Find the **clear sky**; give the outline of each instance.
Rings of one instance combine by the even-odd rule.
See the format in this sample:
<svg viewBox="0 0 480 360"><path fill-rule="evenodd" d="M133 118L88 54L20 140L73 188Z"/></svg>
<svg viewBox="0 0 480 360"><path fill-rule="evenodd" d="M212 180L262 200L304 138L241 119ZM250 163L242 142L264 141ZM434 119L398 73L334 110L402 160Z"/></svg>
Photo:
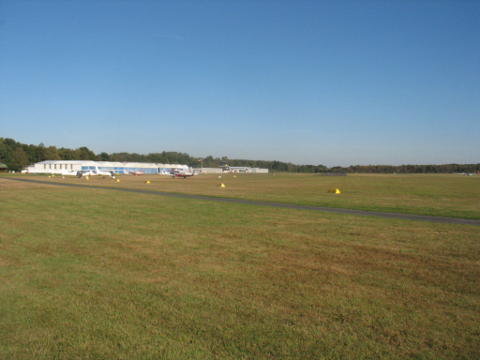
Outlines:
<svg viewBox="0 0 480 360"><path fill-rule="evenodd" d="M480 162L480 1L456 0L302 1L192 0L188 1L18 0L0 0L0 136L13 138L21 142L69 147L87 146L96 152L156 152L167 150L187 152L192 155L277 160L325 165Z"/></svg>

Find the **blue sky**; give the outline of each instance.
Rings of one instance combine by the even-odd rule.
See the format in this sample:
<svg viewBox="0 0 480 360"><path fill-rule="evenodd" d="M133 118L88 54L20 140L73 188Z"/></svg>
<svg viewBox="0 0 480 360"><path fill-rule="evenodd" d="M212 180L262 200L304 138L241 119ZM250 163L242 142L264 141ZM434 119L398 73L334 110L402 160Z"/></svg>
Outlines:
<svg viewBox="0 0 480 360"><path fill-rule="evenodd" d="M480 1L428 1L424 0L374 1L120 1L44 1L0 0L0 136L14 138L21 142L71 147L87 146L98 153L124 151L144 153L168 150L187 152L193 155L278 160L325 165L480 162Z"/></svg>

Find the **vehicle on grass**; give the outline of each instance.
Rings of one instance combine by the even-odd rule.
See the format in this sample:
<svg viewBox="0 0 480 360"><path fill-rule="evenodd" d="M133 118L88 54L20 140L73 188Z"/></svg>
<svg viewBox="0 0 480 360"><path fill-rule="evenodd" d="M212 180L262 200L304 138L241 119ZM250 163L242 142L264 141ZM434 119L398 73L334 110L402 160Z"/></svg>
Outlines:
<svg viewBox="0 0 480 360"><path fill-rule="evenodd" d="M77 171L76 175L77 177L88 176L98 175L107 176L114 176L114 173L110 171L102 171L97 168L93 170L83 170Z"/></svg>
<svg viewBox="0 0 480 360"><path fill-rule="evenodd" d="M170 174L174 178L182 178L186 179L188 177L195 176L196 174L196 172L190 170L180 169L173 169Z"/></svg>

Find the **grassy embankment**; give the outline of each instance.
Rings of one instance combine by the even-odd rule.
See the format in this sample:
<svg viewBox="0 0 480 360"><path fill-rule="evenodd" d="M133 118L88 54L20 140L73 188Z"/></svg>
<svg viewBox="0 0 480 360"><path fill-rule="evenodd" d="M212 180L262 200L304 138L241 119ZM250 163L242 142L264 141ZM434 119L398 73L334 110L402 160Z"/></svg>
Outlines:
<svg viewBox="0 0 480 360"><path fill-rule="evenodd" d="M12 359L332 359L412 358L421 359L461 358L477 360L480 356L480 268L480 245L478 227L368 218L303 211L175 199L100 190L72 189L17 183L0 179L0 358Z"/></svg>
<svg viewBox="0 0 480 360"><path fill-rule="evenodd" d="M283 174L270 175L225 175L220 179L213 175L204 175L186 179L177 179L161 176L123 176L120 183L114 183L110 178L104 179L92 176L89 181L70 177L64 179L57 177L50 179L43 177L33 177L59 182L67 182L137 188L174 192L201 194L212 196L221 196L312 205L406 213L480 219L480 176L470 177L444 174L432 175L351 175L344 177L326 177L309 174ZM338 196L327 193L328 189L339 187L344 193ZM228 186L224 190L215 185L222 181ZM152 180L148 187L144 183L145 179Z"/></svg>

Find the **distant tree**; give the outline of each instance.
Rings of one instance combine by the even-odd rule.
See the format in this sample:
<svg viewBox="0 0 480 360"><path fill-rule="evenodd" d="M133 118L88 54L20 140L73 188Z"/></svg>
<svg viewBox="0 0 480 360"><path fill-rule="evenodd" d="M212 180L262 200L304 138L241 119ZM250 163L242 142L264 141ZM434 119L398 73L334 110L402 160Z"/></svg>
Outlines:
<svg viewBox="0 0 480 360"><path fill-rule="evenodd" d="M12 159L12 155L13 149L10 148L5 142L3 138L0 138L0 162L7 164L7 166L11 163Z"/></svg>
<svg viewBox="0 0 480 360"><path fill-rule="evenodd" d="M50 146L45 148L44 149L44 159L42 160L61 160L60 155L59 155L56 147L54 146Z"/></svg>
<svg viewBox="0 0 480 360"><path fill-rule="evenodd" d="M217 166L217 162L215 161L211 155L209 155L203 159L203 166L206 167L213 167Z"/></svg>
<svg viewBox="0 0 480 360"><path fill-rule="evenodd" d="M75 150L75 158L78 160L96 160L96 156L95 153L86 147L81 147Z"/></svg>
<svg viewBox="0 0 480 360"><path fill-rule="evenodd" d="M9 166L9 168L16 171L20 171L21 170L29 164L29 160L27 155L25 151L24 151L22 147L17 147L14 151L13 153L12 160Z"/></svg>
<svg viewBox="0 0 480 360"><path fill-rule="evenodd" d="M59 156L61 160L75 160L75 151L70 149L65 148L61 148L57 150L58 156Z"/></svg>
<svg viewBox="0 0 480 360"><path fill-rule="evenodd" d="M101 161L110 161L110 157L108 153L104 152L103 152L98 155L98 159Z"/></svg>

